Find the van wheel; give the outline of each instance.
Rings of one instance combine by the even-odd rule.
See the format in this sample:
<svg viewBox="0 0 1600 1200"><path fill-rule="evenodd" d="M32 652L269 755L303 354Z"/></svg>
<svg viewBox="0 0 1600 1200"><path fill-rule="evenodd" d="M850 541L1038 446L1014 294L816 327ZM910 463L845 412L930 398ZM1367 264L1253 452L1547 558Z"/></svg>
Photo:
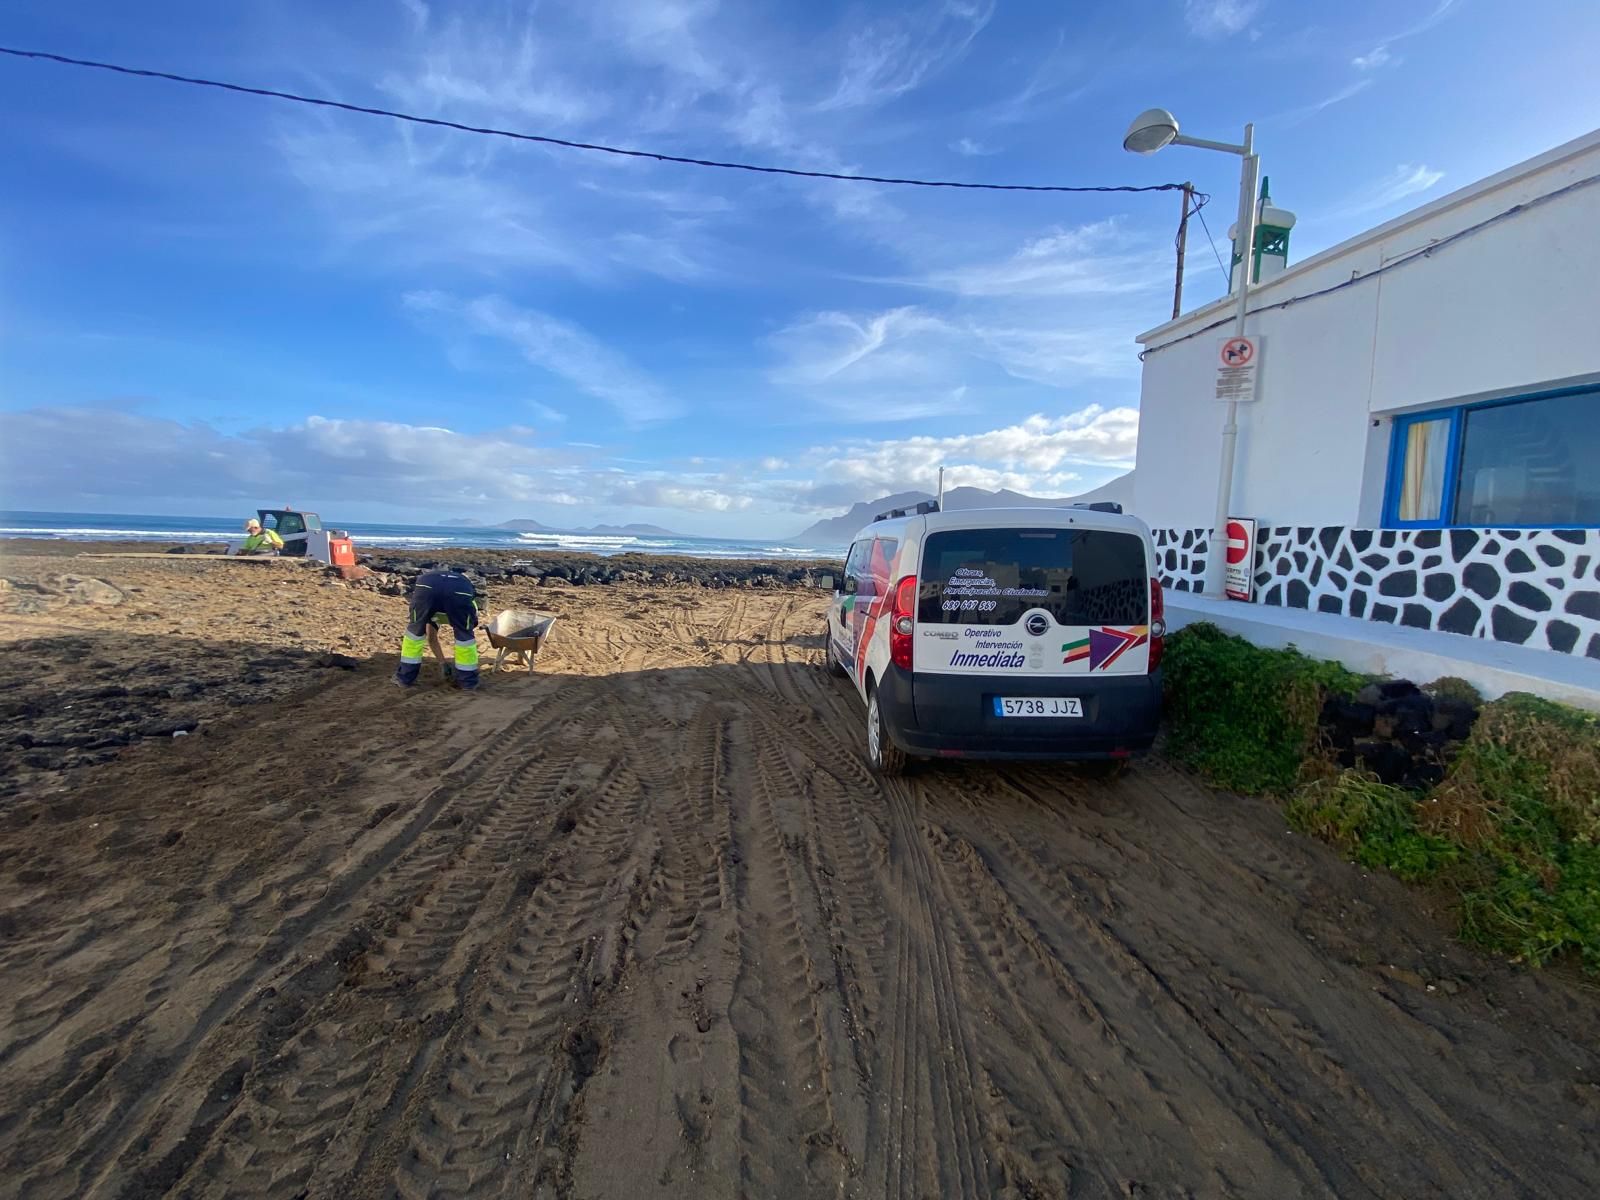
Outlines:
<svg viewBox="0 0 1600 1200"><path fill-rule="evenodd" d="M824 639L825 669L828 675L838 678L846 677L848 672L842 664L838 662L833 647L830 628L825 625Z"/></svg>
<svg viewBox="0 0 1600 1200"><path fill-rule="evenodd" d="M867 745L869 765L878 773L887 777L903 776L907 768L907 756L901 749L894 745L885 726L876 691L874 687L869 693L867 713Z"/></svg>

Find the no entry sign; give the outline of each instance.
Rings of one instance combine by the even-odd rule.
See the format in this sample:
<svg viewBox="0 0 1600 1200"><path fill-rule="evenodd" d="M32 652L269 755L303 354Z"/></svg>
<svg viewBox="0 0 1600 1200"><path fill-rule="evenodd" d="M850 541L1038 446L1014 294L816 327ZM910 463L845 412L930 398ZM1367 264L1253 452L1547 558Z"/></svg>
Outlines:
<svg viewBox="0 0 1600 1200"><path fill-rule="evenodd" d="M1231 336L1218 340L1215 397L1218 401L1251 402L1257 399L1256 383L1262 347L1260 337Z"/></svg>
<svg viewBox="0 0 1600 1200"><path fill-rule="evenodd" d="M1224 541L1225 563L1225 593L1228 598L1250 602L1253 596L1256 550L1256 520L1249 518L1228 518Z"/></svg>

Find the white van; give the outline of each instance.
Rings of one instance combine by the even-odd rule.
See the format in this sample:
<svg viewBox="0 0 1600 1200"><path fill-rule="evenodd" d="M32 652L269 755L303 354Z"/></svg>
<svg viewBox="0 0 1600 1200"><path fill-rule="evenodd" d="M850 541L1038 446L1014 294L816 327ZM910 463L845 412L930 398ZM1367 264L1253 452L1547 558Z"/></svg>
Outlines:
<svg viewBox="0 0 1600 1200"><path fill-rule="evenodd" d="M900 774L910 756L991 758L1120 759L1149 748L1157 730L1161 697L1159 669L1166 626L1151 534L1144 523L1111 506L940 511L931 503L882 515L856 536L828 613L827 664L832 673L851 677L866 706L868 760L881 774Z"/></svg>

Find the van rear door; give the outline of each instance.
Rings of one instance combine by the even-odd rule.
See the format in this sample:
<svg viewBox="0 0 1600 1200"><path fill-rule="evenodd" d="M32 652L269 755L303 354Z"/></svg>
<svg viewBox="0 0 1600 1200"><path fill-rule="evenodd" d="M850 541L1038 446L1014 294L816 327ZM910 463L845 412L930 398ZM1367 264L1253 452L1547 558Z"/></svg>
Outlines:
<svg viewBox="0 0 1600 1200"><path fill-rule="evenodd" d="M928 534L921 557L913 667L916 673L977 675L1035 681L1056 677L1142 675L1149 671L1150 578L1145 539L1132 530L1065 527L949 529Z"/></svg>

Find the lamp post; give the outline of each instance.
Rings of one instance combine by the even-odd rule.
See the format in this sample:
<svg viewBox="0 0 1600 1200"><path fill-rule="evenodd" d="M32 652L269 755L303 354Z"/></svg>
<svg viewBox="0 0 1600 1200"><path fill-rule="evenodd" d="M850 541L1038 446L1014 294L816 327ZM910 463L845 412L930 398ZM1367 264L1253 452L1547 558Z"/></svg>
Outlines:
<svg viewBox="0 0 1600 1200"><path fill-rule="evenodd" d="M1242 143L1234 144L1181 135L1176 117L1164 109L1148 109L1132 121L1122 145L1130 152L1148 155L1174 143L1238 155L1242 160L1237 228L1242 249L1234 328L1234 336L1244 336L1256 229L1256 193L1260 161L1253 149L1253 124L1246 124ZM1222 434L1221 457L1215 518L1207 556L1205 596L1225 598L1225 552L1237 439L1237 401L1229 399Z"/></svg>

